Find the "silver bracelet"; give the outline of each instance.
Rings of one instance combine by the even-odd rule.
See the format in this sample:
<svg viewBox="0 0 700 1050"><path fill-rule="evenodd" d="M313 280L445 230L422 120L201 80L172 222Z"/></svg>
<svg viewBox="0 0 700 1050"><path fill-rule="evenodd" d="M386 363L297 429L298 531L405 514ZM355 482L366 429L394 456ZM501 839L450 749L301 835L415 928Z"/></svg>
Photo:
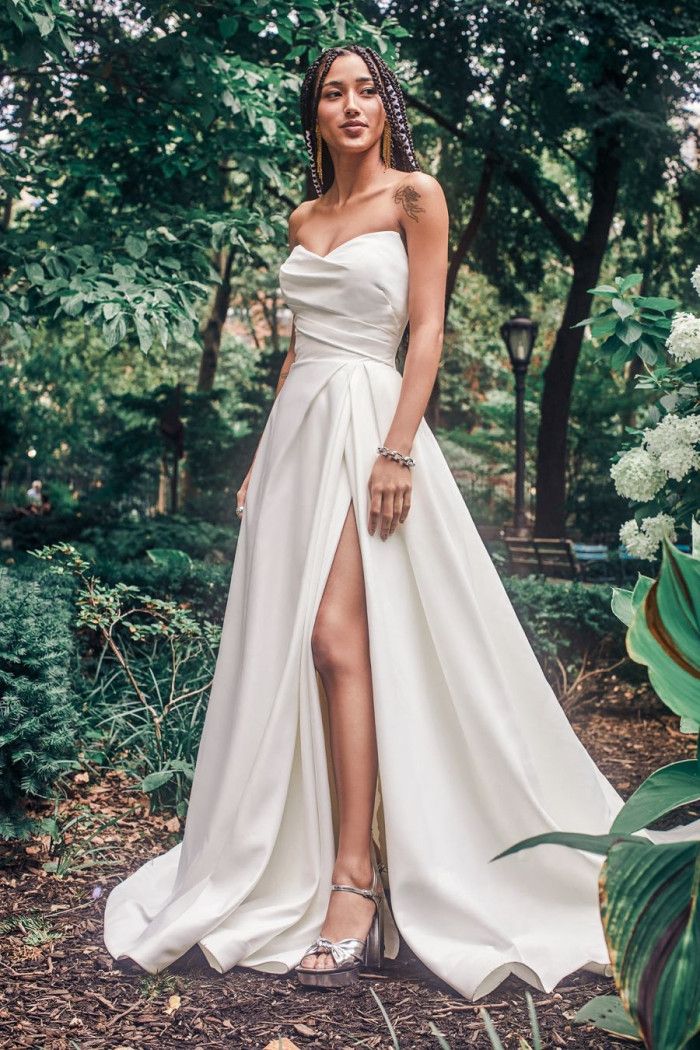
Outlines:
<svg viewBox="0 0 700 1050"><path fill-rule="evenodd" d="M390 450L383 446L379 446L376 451L385 456L401 463L409 468L415 466L415 462L413 458L409 456L405 456L397 450Z"/></svg>

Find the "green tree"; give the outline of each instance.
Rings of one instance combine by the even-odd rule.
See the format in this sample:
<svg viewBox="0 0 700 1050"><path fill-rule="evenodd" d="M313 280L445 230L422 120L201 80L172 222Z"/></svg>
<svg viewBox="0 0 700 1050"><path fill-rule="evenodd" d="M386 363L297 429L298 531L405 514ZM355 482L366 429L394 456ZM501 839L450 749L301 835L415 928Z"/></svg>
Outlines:
<svg viewBox="0 0 700 1050"><path fill-rule="evenodd" d="M699 63L694 53L672 45L672 39L695 30L700 18L699 0L672 7L657 0L594 0L533 4L525 0L499 0L486 6L473 0L432 4L429 11L407 0L394 0L387 9L410 32L401 54L413 60L416 78L409 100L416 111L433 121L441 136L434 173L447 175L455 240L448 281L448 305L458 270L467 256L499 286L507 303L527 309L525 289L534 290L544 259L553 252L570 273L570 283L544 379L538 442L536 532L541 535L563 535L566 515L567 433L573 388L583 333L572 325L590 312L590 289L596 284L617 222L642 231L670 177L679 205L689 211L697 194L697 173L678 162L680 145L688 130L687 104ZM697 210L689 217L697 229Z"/></svg>

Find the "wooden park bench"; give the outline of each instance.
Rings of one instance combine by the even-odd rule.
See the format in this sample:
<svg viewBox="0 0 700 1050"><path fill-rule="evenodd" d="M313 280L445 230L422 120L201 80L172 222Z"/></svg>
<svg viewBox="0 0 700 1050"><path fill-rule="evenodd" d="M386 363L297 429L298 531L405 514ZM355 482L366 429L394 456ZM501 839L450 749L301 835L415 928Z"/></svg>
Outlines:
<svg viewBox="0 0 700 1050"><path fill-rule="evenodd" d="M514 537L505 535L504 540L508 551L509 561L509 571L514 575L522 576L531 574L575 580L582 577L581 566L576 558L572 542L565 538Z"/></svg>
<svg viewBox="0 0 700 1050"><path fill-rule="evenodd" d="M566 538L517 537L505 535L503 539L508 552L509 570L514 575L524 575L533 574L551 578L596 582L616 583L627 586L634 583L639 562L620 549L611 550L607 544L590 544L576 543Z"/></svg>

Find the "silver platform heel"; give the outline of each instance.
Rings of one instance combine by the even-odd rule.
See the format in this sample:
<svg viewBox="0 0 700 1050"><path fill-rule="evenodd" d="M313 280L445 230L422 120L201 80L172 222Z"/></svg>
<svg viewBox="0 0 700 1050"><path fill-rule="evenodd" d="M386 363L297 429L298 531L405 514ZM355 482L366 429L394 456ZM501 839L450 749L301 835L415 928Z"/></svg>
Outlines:
<svg viewBox="0 0 700 1050"><path fill-rule="evenodd" d="M373 900L376 909L368 934L364 941L356 938L345 938L335 942L321 936L303 953L302 958L311 954L319 954L324 951L331 954L336 965L332 968L321 969L305 967L299 964L294 968L299 980L304 985L322 988L336 988L346 986L357 981L359 972L362 967L380 969L384 959L384 936L382 904L383 900L383 888L373 846L372 853L373 878L371 887L366 889L340 884L332 884L331 891L343 891L356 893Z"/></svg>

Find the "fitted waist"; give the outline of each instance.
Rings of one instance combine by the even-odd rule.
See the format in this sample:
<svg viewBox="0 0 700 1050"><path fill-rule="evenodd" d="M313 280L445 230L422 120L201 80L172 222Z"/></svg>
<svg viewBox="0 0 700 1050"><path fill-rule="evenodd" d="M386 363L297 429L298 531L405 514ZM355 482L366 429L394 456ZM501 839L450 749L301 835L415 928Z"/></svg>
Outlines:
<svg viewBox="0 0 700 1050"><path fill-rule="evenodd" d="M359 322L355 319L338 319L331 325L327 325L315 318L306 318L298 315L295 319L295 361L312 360L331 358L349 358L372 359L395 368L395 359L401 337L396 331L388 332L374 326Z"/></svg>

